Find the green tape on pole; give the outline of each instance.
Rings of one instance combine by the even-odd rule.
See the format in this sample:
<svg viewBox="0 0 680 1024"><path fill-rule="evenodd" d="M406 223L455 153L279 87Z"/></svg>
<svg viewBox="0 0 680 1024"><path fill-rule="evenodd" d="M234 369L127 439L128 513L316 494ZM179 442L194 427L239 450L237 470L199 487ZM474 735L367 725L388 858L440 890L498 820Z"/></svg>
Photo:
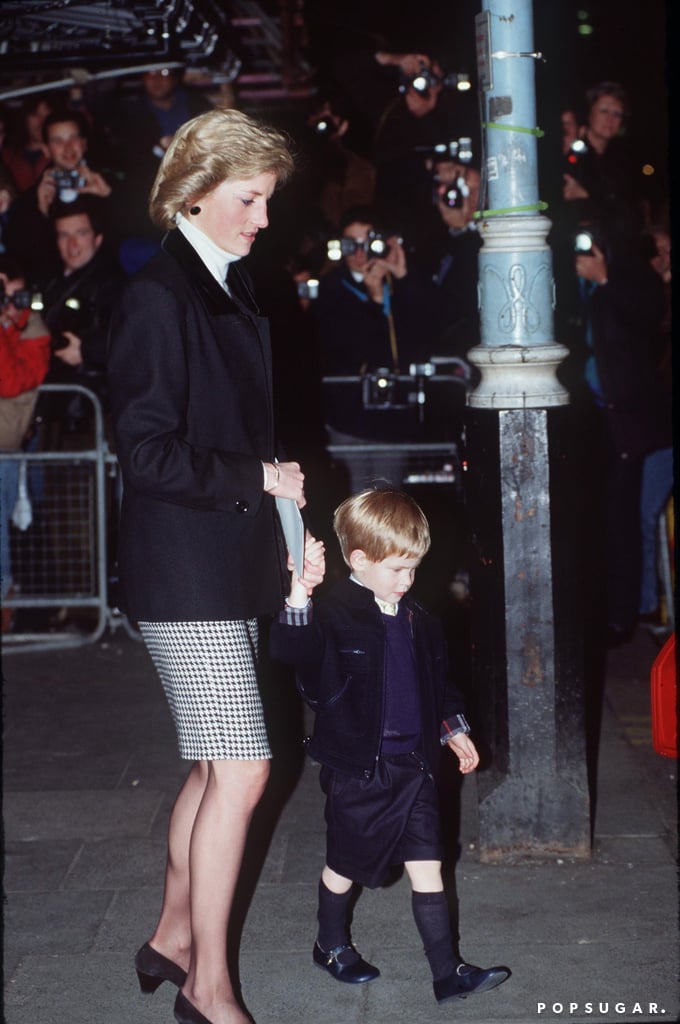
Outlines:
<svg viewBox="0 0 680 1024"><path fill-rule="evenodd" d="M476 211L473 215L473 219L478 220L484 218L520 212L542 211L548 208L548 203L544 201L540 201L536 204L532 204L507 208L492 209L481 211Z"/></svg>
<svg viewBox="0 0 680 1024"><path fill-rule="evenodd" d="M498 123L496 122L483 122L482 125L485 128L490 128L499 130L519 132L534 135L538 137L543 137L545 133L543 130L537 127L532 128Z"/></svg>

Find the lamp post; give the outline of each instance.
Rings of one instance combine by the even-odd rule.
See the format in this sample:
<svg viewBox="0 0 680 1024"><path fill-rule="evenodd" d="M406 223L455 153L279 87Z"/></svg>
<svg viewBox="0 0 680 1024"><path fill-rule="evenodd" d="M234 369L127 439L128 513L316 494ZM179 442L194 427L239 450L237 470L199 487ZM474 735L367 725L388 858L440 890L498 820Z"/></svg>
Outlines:
<svg viewBox="0 0 680 1024"><path fill-rule="evenodd" d="M579 623L575 489L577 457L571 442L569 397L556 372L567 350L553 338L554 282L548 236L550 225L538 196L535 67L541 56L534 49L531 0L484 0L476 22L479 86L483 99L487 209L480 214L479 293L482 341L467 354L482 376L469 398L466 414L469 513L474 552L471 576L474 687L491 752L491 765L478 776L481 859L489 861L526 856L590 856L590 817L586 767L581 632Z"/></svg>

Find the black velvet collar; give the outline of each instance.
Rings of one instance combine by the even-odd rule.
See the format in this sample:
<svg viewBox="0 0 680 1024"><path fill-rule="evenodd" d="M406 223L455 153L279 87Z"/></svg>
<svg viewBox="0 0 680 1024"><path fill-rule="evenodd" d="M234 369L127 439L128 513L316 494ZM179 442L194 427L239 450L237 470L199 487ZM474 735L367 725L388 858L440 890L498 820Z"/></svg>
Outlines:
<svg viewBox="0 0 680 1024"><path fill-rule="evenodd" d="M195 285L211 315L217 315L236 311L259 317L263 316L256 302L249 276L239 260L230 264L228 280L231 296L223 290L200 258L197 252L178 229L174 229L165 235L161 243L163 250L175 259Z"/></svg>

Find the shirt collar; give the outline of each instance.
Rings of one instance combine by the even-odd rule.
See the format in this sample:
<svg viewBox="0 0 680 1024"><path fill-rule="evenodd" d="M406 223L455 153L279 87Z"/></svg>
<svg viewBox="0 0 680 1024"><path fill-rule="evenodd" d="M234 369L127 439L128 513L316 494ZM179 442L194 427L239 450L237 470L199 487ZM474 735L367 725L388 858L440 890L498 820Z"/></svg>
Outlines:
<svg viewBox="0 0 680 1024"><path fill-rule="evenodd" d="M176 224L183 235L195 250L207 268L223 289L229 293L229 289L226 283L226 277L229 264L242 258L229 253L219 247L202 231L179 212L176 216Z"/></svg>
<svg viewBox="0 0 680 1024"><path fill-rule="evenodd" d="M399 604L385 601L374 595L374 599L380 610L384 614L391 616L395 616L398 614ZM350 574L350 579L358 585L367 589L364 584L355 577L354 574Z"/></svg>

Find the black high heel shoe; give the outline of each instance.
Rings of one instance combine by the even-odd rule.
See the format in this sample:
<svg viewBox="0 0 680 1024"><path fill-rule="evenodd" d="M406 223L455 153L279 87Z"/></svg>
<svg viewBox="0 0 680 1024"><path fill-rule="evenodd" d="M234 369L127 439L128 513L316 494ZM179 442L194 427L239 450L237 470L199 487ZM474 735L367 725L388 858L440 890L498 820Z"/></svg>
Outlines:
<svg viewBox="0 0 680 1024"><path fill-rule="evenodd" d="M169 981L181 989L186 979L186 972L175 963L152 948L149 944L145 943L136 954L134 962L138 977L141 990L143 994L153 994L164 981Z"/></svg>
<svg viewBox="0 0 680 1024"><path fill-rule="evenodd" d="M212 1024L185 996L179 991L174 1006L174 1015L178 1024Z"/></svg>

